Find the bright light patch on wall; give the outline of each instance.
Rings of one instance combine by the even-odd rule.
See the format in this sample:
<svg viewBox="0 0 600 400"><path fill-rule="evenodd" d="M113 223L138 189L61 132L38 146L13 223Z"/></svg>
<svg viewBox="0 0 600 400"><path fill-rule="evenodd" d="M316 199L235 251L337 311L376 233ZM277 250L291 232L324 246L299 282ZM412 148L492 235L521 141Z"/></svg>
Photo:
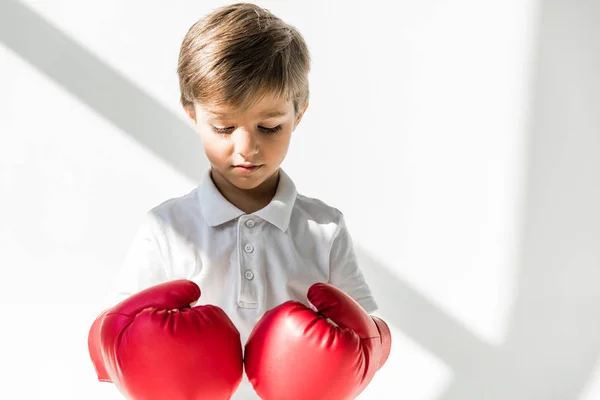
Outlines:
<svg viewBox="0 0 600 400"><path fill-rule="evenodd" d="M578 400L596 400L600 399L600 357L597 362L596 366L585 386Z"/></svg>
<svg viewBox="0 0 600 400"><path fill-rule="evenodd" d="M502 344L514 292L514 278L518 267L522 177L527 138L527 121L530 90L530 73L536 16L533 2L512 2L482 3L473 0L423 5L428 11L410 13L418 19L397 24L399 51L389 53L375 41L369 43L372 54L385 54L385 66L374 63L370 81L383 87L394 66L401 68L401 73L388 83L387 98L375 100L371 116L381 116L382 123L372 128L378 139L387 131L385 146L377 142L377 174L373 176L371 168L357 168L356 181L369 185L374 179L379 182L368 195L377 197L377 206L353 214L348 218L352 226L370 226L355 233L356 241L378 257L396 274L409 282L446 312L458 319L483 340L492 344ZM375 148L368 140L356 145ZM371 235L373 231L389 233L385 235Z"/></svg>
<svg viewBox="0 0 600 400"><path fill-rule="evenodd" d="M359 398L360 400L397 398L402 399L437 400L453 379L452 371L440 359L399 330L391 326L393 341L393 351L384 367L378 371L373 381L362 394ZM394 386L390 387L390 382L394 382Z"/></svg>

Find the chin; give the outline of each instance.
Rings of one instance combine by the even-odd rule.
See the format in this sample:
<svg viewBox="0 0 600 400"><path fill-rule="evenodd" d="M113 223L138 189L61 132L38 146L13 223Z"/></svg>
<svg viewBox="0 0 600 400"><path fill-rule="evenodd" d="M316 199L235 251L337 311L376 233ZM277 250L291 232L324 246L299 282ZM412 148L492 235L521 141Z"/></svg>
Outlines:
<svg viewBox="0 0 600 400"><path fill-rule="evenodd" d="M264 183L264 179L256 177L249 177L245 178L235 177L229 177L229 182L235 186L240 189L249 190L254 189Z"/></svg>
<svg viewBox="0 0 600 400"><path fill-rule="evenodd" d="M245 179L235 179L230 181L233 185L239 189L245 190L249 190L256 189L264 181L254 180L250 181Z"/></svg>

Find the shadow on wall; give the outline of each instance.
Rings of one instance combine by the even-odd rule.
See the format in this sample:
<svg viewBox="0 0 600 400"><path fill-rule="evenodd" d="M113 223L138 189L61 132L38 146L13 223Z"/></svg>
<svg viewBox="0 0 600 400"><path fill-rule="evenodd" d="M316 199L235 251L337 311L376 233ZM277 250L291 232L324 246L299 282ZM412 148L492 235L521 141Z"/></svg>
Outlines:
<svg viewBox="0 0 600 400"><path fill-rule="evenodd" d="M438 400L553 400L576 399L587 381L600 352L600 257L598 247L600 231L600 113L595 112L600 105L600 3L593 0L575 2L557 0L541 3L528 151L520 256L518 291L505 343L497 348L483 342L394 274L357 244L357 252L388 321L445 362L453 370L454 380ZM196 155L201 142L187 124L114 70L20 2L0 2L0 41L22 58L195 182L199 182L205 165Z"/></svg>
<svg viewBox="0 0 600 400"><path fill-rule="evenodd" d="M453 382L439 400L489 399L558 400L578 398L592 371L600 352L600 209L600 76L600 2L593 0L572 1L556 0L540 2L536 49L533 72L525 180L518 262L517 291L504 344L492 352L491 356L466 353L463 357L472 359L467 368L455 368Z"/></svg>
<svg viewBox="0 0 600 400"><path fill-rule="evenodd" d="M22 58L118 128L132 137L179 171L183 171L189 178L199 182L206 165L193 150L201 148L198 139L188 124L176 115L163 107L160 103L118 72L19 1L10 1L0 3L0 41Z"/></svg>

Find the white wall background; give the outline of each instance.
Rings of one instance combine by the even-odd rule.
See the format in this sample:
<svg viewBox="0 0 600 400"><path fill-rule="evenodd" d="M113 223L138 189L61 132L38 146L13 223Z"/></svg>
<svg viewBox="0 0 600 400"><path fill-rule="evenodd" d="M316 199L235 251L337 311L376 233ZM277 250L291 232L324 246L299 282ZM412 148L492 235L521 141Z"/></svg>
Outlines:
<svg viewBox="0 0 600 400"><path fill-rule="evenodd" d="M352 1L256 1L299 28L307 40L313 57L310 108L295 135L285 166L302 193L320 198L345 212L365 272L395 337L392 356L360 399L461 400L589 400L600 399L600 4L597 0L499 0ZM152 1L0 0L0 305L2 312L0 351L0 399L99 399L120 398L110 385L97 383L87 352L87 331L145 211L158 203L192 190L207 164L198 138L193 134L178 103L176 65L180 42L191 23L225 1Z"/></svg>

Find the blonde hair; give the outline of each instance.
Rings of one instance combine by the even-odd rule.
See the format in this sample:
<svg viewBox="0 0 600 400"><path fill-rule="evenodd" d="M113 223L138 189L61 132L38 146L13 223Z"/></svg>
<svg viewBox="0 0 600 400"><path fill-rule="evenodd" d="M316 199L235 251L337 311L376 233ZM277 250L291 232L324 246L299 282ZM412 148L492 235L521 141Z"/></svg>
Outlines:
<svg viewBox="0 0 600 400"><path fill-rule="evenodd" d="M196 103L209 107L227 106L245 109L260 100L264 95L273 94L288 101L292 99L296 115L308 100L309 94L308 76L311 61L307 45L299 31L274 15L268 10L251 3L237 3L218 8L191 26L182 43L179 56L178 71L182 106L189 107Z"/></svg>

